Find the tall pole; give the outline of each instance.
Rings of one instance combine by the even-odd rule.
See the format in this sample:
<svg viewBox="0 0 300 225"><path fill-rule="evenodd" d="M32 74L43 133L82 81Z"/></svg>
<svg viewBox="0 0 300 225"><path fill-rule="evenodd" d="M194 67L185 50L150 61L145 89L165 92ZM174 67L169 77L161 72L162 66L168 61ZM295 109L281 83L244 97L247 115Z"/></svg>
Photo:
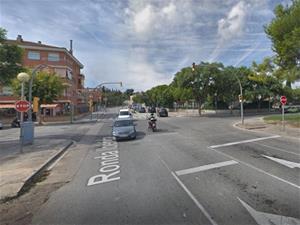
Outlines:
<svg viewBox="0 0 300 225"><path fill-rule="evenodd" d="M32 92L33 80L35 76L37 71L42 69L48 66L44 64L41 64L37 66L33 69L32 74L29 85L29 97L28 101L30 102L30 108L28 114L28 121L32 122Z"/></svg>
<svg viewBox="0 0 300 225"><path fill-rule="evenodd" d="M239 84L240 92L241 99L240 100L240 108L241 122L243 126L244 124L244 119L243 104L243 91L240 79L238 77L235 72L234 75L237 80Z"/></svg>

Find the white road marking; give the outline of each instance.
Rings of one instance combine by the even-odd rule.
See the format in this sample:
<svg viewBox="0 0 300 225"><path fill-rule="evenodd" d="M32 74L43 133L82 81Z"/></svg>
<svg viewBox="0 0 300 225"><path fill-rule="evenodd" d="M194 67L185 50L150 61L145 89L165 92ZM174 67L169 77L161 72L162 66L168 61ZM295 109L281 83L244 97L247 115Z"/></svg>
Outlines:
<svg viewBox="0 0 300 225"><path fill-rule="evenodd" d="M264 157L276 162L281 164L287 167L292 168L300 168L300 163L297 163L285 160L278 158L268 156L264 155L261 155Z"/></svg>
<svg viewBox="0 0 300 225"><path fill-rule="evenodd" d="M216 225L218 225L213 219L210 215L206 210L196 198L188 189L181 181L176 175L169 167L166 163L159 155L155 153L160 160L167 169L172 175L175 179L188 195L200 210L211 223L211 224Z"/></svg>
<svg viewBox="0 0 300 225"><path fill-rule="evenodd" d="M220 154L230 158L244 165L260 172L270 176L280 181L290 185L299 189L300 189L300 186L299 186L295 184L285 180L281 178L271 174L263 170L251 165L252 164L249 164L237 159L238 158L232 157L232 156L225 153L221 151L219 151L213 148L209 147L208 148Z"/></svg>
<svg viewBox="0 0 300 225"><path fill-rule="evenodd" d="M236 142L232 142L223 144L210 146L210 148L214 148L212 149L223 147L235 145L246 143L258 141L269 139L277 138L281 137L279 135L275 135L273 136L265 137L253 139L240 141Z"/></svg>
<svg viewBox="0 0 300 225"><path fill-rule="evenodd" d="M102 149L106 152L101 152L99 156L94 157L94 159L100 159L101 164L100 162L101 167L99 170L100 174L90 177L88 181L87 186L91 186L105 183L120 180L120 175L119 177L120 172L119 157L118 145L116 141L113 140L112 137L103 137L102 144ZM94 151L99 152L99 147Z"/></svg>
<svg viewBox="0 0 300 225"><path fill-rule="evenodd" d="M255 220L259 225L283 225L281 224L288 225L295 225L300 224L300 220L295 218L289 217L284 216L280 215L273 214L261 212L254 209L249 205L240 199L238 197L238 199L241 203Z"/></svg>
<svg viewBox="0 0 300 225"><path fill-rule="evenodd" d="M212 164L204 165L205 166L196 167L188 169L186 169L174 172L177 173L175 174L179 176L188 174L193 173L204 171L216 168L224 167L225 166L237 164L239 162L233 161L235 160L231 160L229 161L221 162Z"/></svg>
<svg viewBox="0 0 300 225"><path fill-rule="evenodd" d="M175 179L180 185L184 190L197 206L205 216L213 225L217 225L217 224L212 218L208 212L206 210L200 203L196 198L183 183L176 175L174 172L171 172L172 175Z"/></svg>
<svg viewBox="0 0 300 225"><path fill-rule="evenodd" d="M296 153L285 150L275 147L259 143L254 143L254 144L269 148L279 151L284 152L290 154L297 155L295 156L300 156L300 154L298 153Z"/></svg>

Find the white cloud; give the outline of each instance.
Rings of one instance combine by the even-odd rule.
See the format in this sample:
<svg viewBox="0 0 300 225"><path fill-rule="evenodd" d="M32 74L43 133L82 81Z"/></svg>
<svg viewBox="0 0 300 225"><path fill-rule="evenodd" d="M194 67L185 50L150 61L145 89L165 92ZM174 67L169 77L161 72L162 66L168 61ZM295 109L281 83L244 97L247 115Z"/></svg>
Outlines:
<svg viewBox="0 0 300 225"><path fill-rule="evenodd" d="M233 7L226 18L223 18L218 21L218 35L220 36L222 41L226 41L229 40L234 37L241 35L245 24L246 13L246 9L245 2L241 1Z"/></svg>
<svg viewBox="0 0 300 225"><path fill-rule="evenodd" d="M138 33L144 33L148 31L151 27L154 18L154 14L153 9L151 5L147 5L144 9L139 12L135 14L133 21L135 30Z"/></svg>
<svg viewBox="0 0 300 225"><path fill-rule="evenodd" d="M216 47L211 54L209 58L209 61L215 61L225 46L229 43L235 38L242 35L246 20L246 13L247 9L245 3L242 1L239 2L233 6L230 11L226 17L219 20L218 23L218 34L219 38Z"/></svg>

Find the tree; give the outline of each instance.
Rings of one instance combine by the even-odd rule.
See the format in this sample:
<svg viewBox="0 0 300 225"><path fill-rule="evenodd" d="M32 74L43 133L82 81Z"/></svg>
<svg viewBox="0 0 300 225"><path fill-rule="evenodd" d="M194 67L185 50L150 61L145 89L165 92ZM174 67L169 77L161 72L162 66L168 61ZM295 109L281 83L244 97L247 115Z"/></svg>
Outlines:
<svg viewBox="0 0 300 225"><path fill-rule="evenodd" d="M0 84L4 85L5 86L10 84L12 79L16 77L19 72L24 71L24 70L21 65L21 63L23 51L21 48L16 45L9 45L5 43L6 37L6 30L0 27Z"/></svg>
<svg viewBox="0 0 300 225"><path fill-rule="evenodd" d="M279 5L274 9L275 17L270 24L265 27L265 31L271 40L273 48L276 54L276 58L275 62L281 69L280 71L286 79L288 87L291 87L291 83L300 78L300 14L300 0L294 0L290 6L286 7Z"/></svg>
<svg viewBox="0 0 300 225"><path fill-rule="evenodd" d="M61 78L54 73L47 73L42 71L38 73L37 74L33 81L32 92L32 96L35 96L40 98L40 103L51 103L59 98L63 92L64 88L65 88L62 82ZM21 83L15 78L12 82L12 88L13 90L16 95L20 95ZM29 85L26 85L25 90L25 94L28 98L28 93Z"/></svg>

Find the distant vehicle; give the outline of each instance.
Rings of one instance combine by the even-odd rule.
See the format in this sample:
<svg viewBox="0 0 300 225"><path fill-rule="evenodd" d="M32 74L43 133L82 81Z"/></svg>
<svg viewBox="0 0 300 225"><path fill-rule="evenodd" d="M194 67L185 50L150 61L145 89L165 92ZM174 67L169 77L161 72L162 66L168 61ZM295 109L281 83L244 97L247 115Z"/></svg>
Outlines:
<svg viewBox="0 0 300 225"><path fill-rule="evenodd" d="M148 113L156 113L155 107L148 107Z"/></svg>
<svg viewBox="0 0 300 225"><path fill-rule="evenodd" d="M293 106L288 106L284 107L284 111L287 113L295 113L300 112L300 106L292 105Z"/></svg>
<svg viewBox="0 0 300 225"><path fill-rule="evenodd" d="M3 129L3 124L0 120L0 130Z"/></svg>
<svg viewBox="0 0 300 225"><path fill-rule="evenodd" d="M136 131L135 126L132 119L125 118L127 119L122 118L122 119L119 118L114 121L114 122L112 130L112 134L115 140L128 139L135 139L136 137Z"/></svg>
<svg viewBox="0 0 300 225"><path fill-rule="evenodd" d="M168 117L168 111L164 108L160 108L158 112L158 116L161 117Z"/></svg>
<svg viewBox="0 0 300 225"><path fill-rule="evenodd" d="M146 111L145 107L141 107L139 110L139 113L145 113Z"/></svg>
<svg viewBox="0 0 300 225"><path fill-rule="evenodd" d="M119 112L118 118L131 118L132 116L129 110L130 109L121 109Z"/></svg>

